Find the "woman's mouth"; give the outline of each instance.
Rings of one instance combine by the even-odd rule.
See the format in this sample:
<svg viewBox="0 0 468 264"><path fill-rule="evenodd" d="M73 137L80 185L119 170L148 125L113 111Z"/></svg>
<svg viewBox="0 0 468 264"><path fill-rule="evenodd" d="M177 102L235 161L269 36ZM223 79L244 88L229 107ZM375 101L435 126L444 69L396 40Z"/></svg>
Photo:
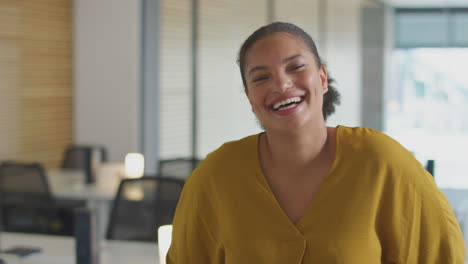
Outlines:
<svg viewBox="0 0 468 264"><path fill-rule="evenodd" d="M274 104L271 108L275 111L282 111L287 110L293 108L299 104L303 101L303 97L296 96L298 97L292 97L281 101Z"/></svg>

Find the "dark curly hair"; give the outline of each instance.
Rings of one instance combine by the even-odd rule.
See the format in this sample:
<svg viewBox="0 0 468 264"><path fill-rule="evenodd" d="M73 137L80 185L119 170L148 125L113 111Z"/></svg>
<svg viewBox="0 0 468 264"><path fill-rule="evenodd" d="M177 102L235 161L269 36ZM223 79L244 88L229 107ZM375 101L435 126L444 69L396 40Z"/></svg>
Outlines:
<svg viewBox="0 0 468 264"><path fill-rule="evenodd" d="M294 35L302 39L309 49L314 55L318 66L325 66L320 57L315 43L309 34L294 24L282 22L274 22L258 29L245 40L240 49L237 61L239 66L245 91L247 91L247 86L244 74L245 60L246 53L252 46L257 41L275 33L284 32ZM335 83L334 79L328 74L327 82L328 84L328 91L324 94L322 112L325 121L332 114L335 112L335 106L340 104L340 94L334 86L333 83Z"/></svg>

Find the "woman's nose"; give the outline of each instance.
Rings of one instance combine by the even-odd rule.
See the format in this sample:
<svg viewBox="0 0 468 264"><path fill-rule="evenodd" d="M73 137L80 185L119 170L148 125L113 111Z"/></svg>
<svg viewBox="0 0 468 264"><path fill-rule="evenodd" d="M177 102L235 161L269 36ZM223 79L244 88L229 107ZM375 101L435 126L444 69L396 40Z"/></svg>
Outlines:
<svg viewBox="0 0 468 264"><path fill-rule="evenodd" d="M292 79L288 75L284 73L281 73L277 75L276 76L274 84L274 89L279 91L282 92L288 89L292 86Z"/></svg>

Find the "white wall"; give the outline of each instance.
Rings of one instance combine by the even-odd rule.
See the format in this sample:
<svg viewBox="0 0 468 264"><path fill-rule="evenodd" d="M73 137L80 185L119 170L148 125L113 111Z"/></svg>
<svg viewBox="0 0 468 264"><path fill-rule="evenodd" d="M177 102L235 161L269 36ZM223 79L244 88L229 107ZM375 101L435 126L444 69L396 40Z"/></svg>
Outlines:
<svg viewBox="0 0 468 264"><path fill-rule="evenodd" d="M361 126L361 85L361 26L360 22L361 12L361 0L327 0L326 32L325 49L322 48L322 55L333 77L337 81L336 86L341 95L341 105L337 107L337 111L328 119L327 124L331 126L339 125L354 126Z"/></svg>
<svg viewBox="0 0 468 264"><path fill-rule="evenodd" d="M74 143L97 143L105 145L108 149L110 161L122 161L126 152L139 151L140 129L140 47L140 1L118 0L74 0Z"/></svg>
<svg viewBox="0 0 468 264"><path fill-rule="evenodd" d="M376 4L374 5L369 5L362 9L362 13L361 17L362 21L362 52L361 56L362 62L362 107L362 122L363 126L383 131L384 115L383 116L384 101L384 71L386 47L386 33L387 35L385 6Z"/></svg>

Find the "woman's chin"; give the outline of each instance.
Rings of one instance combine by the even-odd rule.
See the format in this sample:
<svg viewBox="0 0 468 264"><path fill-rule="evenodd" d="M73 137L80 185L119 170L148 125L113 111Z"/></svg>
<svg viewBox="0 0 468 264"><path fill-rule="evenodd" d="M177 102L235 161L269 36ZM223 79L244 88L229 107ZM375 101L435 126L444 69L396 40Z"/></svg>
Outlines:
<svg viewBox="0 0 468 264"><path fill-rule="evenodd" d="M299 119L292 119L288 120L282 120L282 122L275 122L275 124L271 124L266 126L264 125L265 130L268 131L286 133L295 133L299 131L305 126L306 122L303 121L305 120Z"/></svg>

